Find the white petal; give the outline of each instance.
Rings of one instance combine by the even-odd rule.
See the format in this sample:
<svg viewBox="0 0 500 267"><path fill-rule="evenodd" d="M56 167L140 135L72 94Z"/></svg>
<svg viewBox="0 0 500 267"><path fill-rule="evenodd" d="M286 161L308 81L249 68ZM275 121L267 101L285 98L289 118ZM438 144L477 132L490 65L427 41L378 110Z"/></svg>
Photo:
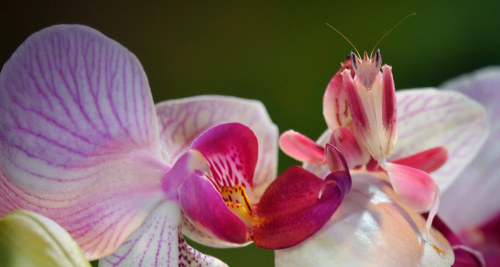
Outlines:
<svg viewBox="0 0 500 267"><path fill-rule="evenodd" d="M476 155L487 134L487 118L483 107L468 97L459 93L447 91L439 91L432 89L417 89L397 92L398 138L394 153L389 159L395 159L410 155L437 146L445 146L448 150L448 159L442 167L431 174L438 184L443 193Z"/></svg>

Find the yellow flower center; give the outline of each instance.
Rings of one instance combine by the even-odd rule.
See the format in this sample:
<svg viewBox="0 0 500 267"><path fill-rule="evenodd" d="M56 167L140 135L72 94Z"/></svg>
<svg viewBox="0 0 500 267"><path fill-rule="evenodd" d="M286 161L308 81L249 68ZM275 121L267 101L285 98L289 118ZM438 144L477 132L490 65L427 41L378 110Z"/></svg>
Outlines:
<svg viewBox="0 0 500 267"><path fill-rule="evenodd" d="M220 190L222 197L229 208L238 216L244 221L247 226L253 225L253 215L252 206L247 196L245 188L243 185L236 185L232 187L221 186Z"/></svg>

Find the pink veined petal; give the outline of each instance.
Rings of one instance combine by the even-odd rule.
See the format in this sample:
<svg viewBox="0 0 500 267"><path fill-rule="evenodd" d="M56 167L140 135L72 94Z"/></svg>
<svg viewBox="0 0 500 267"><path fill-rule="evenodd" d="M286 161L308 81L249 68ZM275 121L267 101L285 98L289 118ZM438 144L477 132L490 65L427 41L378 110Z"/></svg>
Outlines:
<svg viewBox="0 0 500 267"><path fill-rule="evenodd" d="M180 209L177 201L164 201L157 205L139 228L131 235L124 242L117 251L99 261L99 266L109 267L126 266L135 266L139 267L144 266L178 266L180 257L179 248L179 235Z"/></svg>
<svg viewBox="0 0 500 267"><path fill-rule="evenodd" d="M256 212L256 221L250 230L250 234L256 245L263 248L272 249L279 249L291 247L301 242L317 232L338 208L349 191L351 186L351 178L348 171L339 171L331 174L324 180L298 166L293 166L283 173L270 185L257 205Z"/></svg>
<svg viewBox="0 0 500 267"><path fill-rule="evenodd" d="M459 232L465 229L475 229L500 212L500 195L496 192L500 185L500 142L498 142L500 135L500 106L497 101L500 97L500 67L488 67L469 74L464 75L444 84L443 89L452 90L464 93L473 99L480 102L486 109L490 126L490 134L474 160L466 167L457 179L443 195L440 211L441 217L446 220L454 231Z"/></svg>
<svg viewBox="0 0 500 267"><path fill-rule="evenodd" d="M137 58L124 47L93 29L77 25L61 25L48 28L34 34L21 45L4 66L0 75L0 137L0 165L4 173L0 182L1 215L15 208L33 210L54 220L69 232L91 260L113 252L129 234L138 227L147 214L159 200L161 196L160 178L167 169L160 161L161 157L154 106L146 76Z"/></svg>
<svg viewBox="0 0 500 267"><path fill-rule="evenodd" d="M95 184L83 185L79 190L60 193L49 193L41 191L27 190L17 187L0 169L0 212L2 216L10 211L18 209L27 209L45 215L59 224L70 233L89 259L95 259L107 255L117 249L127 236L131 234L142 222L149 212L163 197L160 181L161 173L154 169L149 164L139 163L135 160L123 160L119 162L107 162L107 168L95 175L96 180ZM136 182L137 177L142 177L141 183Z"/></svg>
<svg viewBox="0 0 500 267"><path fill-rule="evenodd" d="M249 127L255 134L258 140L259 145L258 160L254 177L254 196L258 199L268 185L275 179L277 170L277 164L278 146L277 142L278 136L278 129L272 122L265 108L260 101L248 100L233 97L221 96L198 96L176 100L171 100L159 103L156 107L160 128L160 138L165 151L169 151L164 155L168 163L172 163L187 150L195 138L209 128L222 123L237 122L241 123Z"/></svg>
<svg viewBox="0 0 500 267"><path fill-rule="evenodd" d="M193 141L191 148L200 152L208 162L210 166L211 175L208 177L218 190L222 186L232 187L236 185L242 185L244 186L251 201L254 202L253 193L253 177L257 160L259 147L256 136L249 128L239 123L227 123L210 128Z"/></svg>
<svg viewBox="0 0 500 267"><path fill-rule="evenodd" d="M275 251L275 263L276 267L303 266L382 266L386 267L415 266L449 266L454 262L453 252L447 240L435 229L430 229L430 239L426 242L425 231L425 220L421 215L401 206L384 172L370 173L352 172L352 189L333 216L320 231L303 242L291 248ZM438 248L443 252L439 252L434 247Z"/></svg>
<svg viewBox="0 0 500 267"><path fill-rule="evenodd" d="M442 167L433 172L433 176L443 193L476 155L487 134L487 118L484 110L478 103L459 93L447 91L439 91L432 89L419 89L417 90L406 90L397 92L398 126L398 142L390 160L404 157L437 146L445 146L448 150L448 159Z"/></svg>
<svg viewBox="0 0 500 267"><path fill-rule="evenodd" d="M227 266L218 259L204 255L189 246L185 241L180 233L179 225L180 221L180 209L176 201L164 201L155 208L140 227L130 236L126 240L119 249L112 254L100 260L98 265L105 267L111 266L115 267L120 266L153 266L157 267L162 266L195 266L223 266Z"/></svg>
<svg viewBox="0 0 500 267"><path fill-rule="evenodd" d="M279 145L282 151L289 156L299 161L304 162L312 162L317 164L321 164L324 159L324 148L318 145L312 140L306 136L298 132L292 130L288 130L281 135L279 139Z"/></svg>
<svg viewBox="0 0 500 267"><path fill-rule="evenodd" d="M179 201L182 209L185 215L196 228L215 236L223 241L242 244L247 242L247 228L244 222L234 213L230 210L224 201L220 193L209 180L196 174L190 174L179 189Z"/></svg>
<svg viewBox="0 0 500 267"><path fill-rule="evenodd" d="M406 157L393 160L392 163L403 165L421 170L425 172L430 173L440 168L446 161L448 157L448 152L445 146L442 146L431 148Z"/></svg>
<svg viewBox="0 0 500 267"><path fill-rule="evenodd" d="M370 159L370 155L362 149L356 140L354 135L349 128L343 127L338 127L332 131L331 137L329 143L333 145L339 149L342 153L350 169L351 169L359 165L363 165L367 163Z"/></svg>

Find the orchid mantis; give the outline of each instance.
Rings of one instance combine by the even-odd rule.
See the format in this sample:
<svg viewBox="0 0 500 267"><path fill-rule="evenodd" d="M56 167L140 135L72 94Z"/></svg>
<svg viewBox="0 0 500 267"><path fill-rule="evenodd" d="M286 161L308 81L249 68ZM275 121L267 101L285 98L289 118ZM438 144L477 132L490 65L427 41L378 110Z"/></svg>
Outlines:
<svg viewBox="0 0 500 267"><path fill-rule="evenodd" d="M332 162L328 156L328 147L334 145L343 153L353 176L353 190L339 210L319 233L298 246L276 253L276 265L299 266L315 264L319 266L330 266L335 264L360 265L372 264L387 266L415 265L422 266L449 266L454 262L453 251L446 239L431 226L439 204L440 190L446 190L467 163L471 161L484 141L487 131L487 121L484 108L464 95L427 89L402 91L396 94L391 67L382 65L380 52L378 50L372 58L365 53L363 60L352 52L327 87L323 101L324 116L329 128L316 143L308 138L294 131L287 131L280 136L280 146L283 151L294 158L303 162L306 169L323 175ZM302 255L315 252L323 257L308 260ZM426 221L417 213L430 212Z"/></svg>

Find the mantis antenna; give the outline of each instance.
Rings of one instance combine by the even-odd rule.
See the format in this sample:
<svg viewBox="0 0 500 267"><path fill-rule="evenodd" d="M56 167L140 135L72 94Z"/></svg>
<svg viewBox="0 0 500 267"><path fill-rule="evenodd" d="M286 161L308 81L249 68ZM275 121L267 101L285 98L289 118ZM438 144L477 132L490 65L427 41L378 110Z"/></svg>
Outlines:
<svg viewBox="0 0 500 267"><path fill-rule="evenodd" d="M412 16L414 16L417 14L414 12L407 15L403 18L390 29L376 42L372 50L371 49L370 58L371 58L375 49L385 37L397 27L403 22L407 19Z"/></svg>
<svg viewBox="0 0 500 267"><path fill-rule="evenodd" d="M329 24L330 23L325 23L326 25L335 31L340 35L353 47L356 52L358 56L358 58L361 58L359 51L357 49L349 39L337 29Z"/></svg>

